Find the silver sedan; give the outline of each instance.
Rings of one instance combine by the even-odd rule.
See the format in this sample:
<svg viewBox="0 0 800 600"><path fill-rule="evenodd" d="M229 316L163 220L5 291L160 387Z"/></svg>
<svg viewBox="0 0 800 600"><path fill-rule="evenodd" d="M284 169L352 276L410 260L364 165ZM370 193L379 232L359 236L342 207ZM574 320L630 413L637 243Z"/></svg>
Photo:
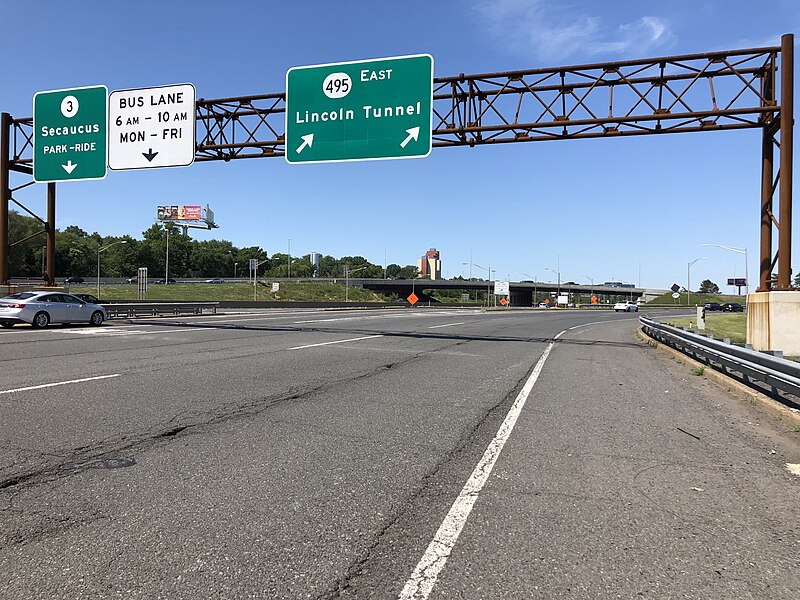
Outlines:
<svg viewBox="0 0 800 600"><path fill-rule="evenodd" d="M50 292L32 291L13 294L0 299L0 327L9 328L19 323L27 323L36 328L43 328L52 323L67 323L80 322L95 326L101 325L107 317L106 309L100 305L86 302L70 294L59 292Z"/></svg>

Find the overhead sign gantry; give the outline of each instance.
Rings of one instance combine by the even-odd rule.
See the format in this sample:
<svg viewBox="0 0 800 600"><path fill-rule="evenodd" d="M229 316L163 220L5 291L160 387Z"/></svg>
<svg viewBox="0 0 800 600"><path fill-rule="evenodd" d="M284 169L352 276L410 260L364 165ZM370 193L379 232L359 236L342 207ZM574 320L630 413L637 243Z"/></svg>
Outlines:
<svg viewBox="0 0 800 600"><path fill-rule="evenodd" d="M295 91L293 69L287 75L288 91L215 99L199 99L195 106L197 136L195 161L227 161L245 158L286 156L290 162L395 158L426 154L430 147L452 147L554 140L602 138L689 132L759 129L762 133L759 291L791 289L791 256L794 54L794 35L785 34L777 46L589 64L443 77L433 79L431 141L424 129L427 122L402 124L400 132L378 136L394 151L386 152L373 148L372 131L360 132L356 143L335 134L343 123L354 129L358 110L367 118L366 108L393 107L392 116L370 117L371 125L386 123L399 118L423 116L426 93L406 95L409 86L400 86L384 96L357 99L356 86L376 90L393 81L401 66L372 64L368 61L323 66L327 70L321 80L313 67L295 69L310 95ZM0 131L0 283L8 282L8 248L25 240L8 243L8 205L17 189L10 185L9 172L32 174L41 156L31 157L37 144L31 118L15 118L3 112ZM67 180L37 175L35 181L47 181L48 216L41 233L47 233L47 279L54 280L55 181ZM66 157L51 170L79 173L75 158ZM314 126L305 131L297 126Z"/></svg>

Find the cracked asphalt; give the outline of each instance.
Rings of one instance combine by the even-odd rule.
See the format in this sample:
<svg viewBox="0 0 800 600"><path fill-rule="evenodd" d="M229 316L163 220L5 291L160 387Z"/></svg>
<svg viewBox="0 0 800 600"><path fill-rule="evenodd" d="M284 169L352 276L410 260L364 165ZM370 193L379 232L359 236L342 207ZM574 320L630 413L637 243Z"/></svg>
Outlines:
<svg viewBox="0 0 800 600"><path fill-rule="evenodd" d="M21 327L0 333L0 595L9 598L396 598L494 435L530 372L556 334L573 326L556 344L429 598L797 598L800 594L800 480L785 465L800 463L799 423L750 405L636 338L636 316L576 311L500 312L400 309L389 311L255 311L211 317L133 321L96 328L54 327L40 332Z"/></svg>

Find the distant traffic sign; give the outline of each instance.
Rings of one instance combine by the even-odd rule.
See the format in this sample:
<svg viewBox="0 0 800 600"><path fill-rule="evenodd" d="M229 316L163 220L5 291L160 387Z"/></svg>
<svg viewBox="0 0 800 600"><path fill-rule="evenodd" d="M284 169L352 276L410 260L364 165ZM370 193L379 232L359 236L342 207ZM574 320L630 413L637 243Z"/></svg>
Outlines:
<svg viewBox="0 0 800 600"><path fill-rule="evenodd" d="M500 295L505 296L509 295L510 286L510 282L506 281L494 281L494 295Z"/></svg>
<svg viewBox="0 0 800 600"><path fill-rule="evenodd" d="M409 56L291 68L286 75L286 160L290 163L304 163L422 157L431 152L431 126L433 95L433 58L429 55Z"/></svg>
<svg viewBox="0 0 800 600"><path fill-rule="evenodd" d="M191 165L194 160L196 143L195 112L195 88L191 83L156 87L113 91L109 98L109 169L120 170L186 166Z"/></svg>
<svg viewBox="0 0 800 600"><path fill-rule="evenodd" d="M34 96L33 122L34 136L33 165L33 177L36 182L101 179L106 176L107 148L106 140L107 106L107 89L104 85L42 92L37 92Z"/></svg>
<svg viewBox="0 0 800 600"><path fill-rule="evenodd" d="M419 299L416 295L416 294L412 292L407 298L408 301L412 306L417 303Z"/></svg>

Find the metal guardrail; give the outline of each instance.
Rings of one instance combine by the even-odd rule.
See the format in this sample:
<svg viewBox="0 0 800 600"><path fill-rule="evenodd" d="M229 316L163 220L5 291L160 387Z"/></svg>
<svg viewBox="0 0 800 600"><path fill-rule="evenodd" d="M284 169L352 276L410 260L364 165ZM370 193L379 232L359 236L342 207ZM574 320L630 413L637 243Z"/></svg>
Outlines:
<svg viewBox="0 0 800 600"><path fill-rule="evenodd" d="M787 401L795 408L800 408L800 364L785 359L689 332L642 316L639 320L645 333L652 338L670 346L698 360L763 392L767 392L783 401Z"/></svg>
<svg viewBox="0 0 800 600"><path fill-rule="evenodd" d="M125 303L101 304L106 310L109 318L126 318L148 316L177 315L196 315L203 314L203 311L208 310L213 314L216 314L219 302L185 302L173 303L161 302L159 303Z"/></svg>

